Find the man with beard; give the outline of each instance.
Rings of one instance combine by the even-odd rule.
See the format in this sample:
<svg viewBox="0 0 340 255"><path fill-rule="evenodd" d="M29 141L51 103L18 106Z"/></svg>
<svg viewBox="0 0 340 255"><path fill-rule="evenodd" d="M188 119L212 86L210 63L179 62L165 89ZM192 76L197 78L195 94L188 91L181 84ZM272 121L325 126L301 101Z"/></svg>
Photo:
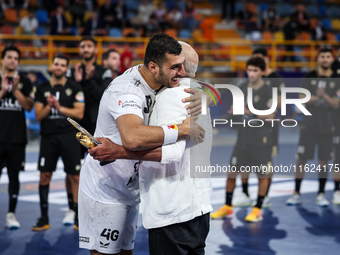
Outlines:
<svg viewBox="0 0 340 255"><path fill-rule="evenodd" d="M36 224L32 228L33 231L42 231L49 228L48 207L48 202L49 184L52 176L52 172L55 171L58 158L61 156L64 164L64 169L67 174L68 178L72 183L72 191L74 203L73 207L75 212L74 227L78 230L78 213L77 215L78 199L79 176L81 165L81 154L78 141L75 139L76 131L72 125L67 121L67 117L82 120L84 113L84 95L81 86L73 81L66 78L65 75L68 69L69 59L62 55L58 55L53 59L52 68L52 76L50 80L45 82L38 86L35 96L35 109L36 119L41 122L41 140L38 167L40 171L39 191L41 215Z"/></svg>
<svg viewBox="0 0 340 255"><path fill-rule="evenodd" d="M115 79L119 74L121 66L120 55L115 49L110 49L102 55L103 63L103 67L110 70L112 74L112 79Z"/></svg>
<svg viewBox="0 0 340 255"><path fill-rule="evenodd" d="M107 86L112 80L112 76L111 71L99 65L97 65L96 60L97 47L96 42L92 37L84 37L80 40L79 47L79 53L82 59L82 62L78 64L73 68L71 68L67 71L66 76L68 78L75 81L81 85L85 98L85 110L83 119L80 120L80 124L88 131L92 134L94 133L98 113L99 103L103 93ZM74 201L73 201L71 181L66 177L65 183L66 187L69 205L69 211L67 211L63 220L63 224L73 224L74 213L75 209L73 207ZM79 145L83 158L86 151L85 147Z"/></svg>
<svg viewBox="0 0 340 255"><path fill-rule="evenodd" d="M181 45L173 38L165 34L158 34L151 38L146 49L144 64L130 68L122 75L113 80L103 95L100 105L95 137L107 137L98 140L102 143L90 151L92 156L88 155L83 166L80 180L79 203L79 223L80 227L79 242L81 248L89 249L92 255L105 254L132 254L137 227L139 195L138 173L141 160L154 160L159 161L163 158L171 158L169 154L161 154L163 145L171 144L183 138L190 139L190 137L197 142L203 141L204 130L195 123L191 123L189 118L182 124L157 127L147 126L149 117L154 105L156 94L163 85L169 88L179 86L179 78L185 74L183 66L184 58ZM100 155L99 160L110 161L101 158L103 154L112 158L119 150L123 150L119 158L112 163L101 166L99 161L95 160ZM115 143L122 146L114 146Z"/></svg>
<svg viewBox="0 0 340 255"><path fill-rule="evenodd" d="M331 159L332 149L332 141L335 124L334 120L335 116L335 111L339 106L340 101L338 97L340 93L339 86L334 78L339 77L332 70L331 66L334 60L333 54L330 49L324 48L319 51L317 59L318 66L316 70L306 74L302 82L302 87L310 91L311 95L311 99L306 103L307 109L312 115L303 117L300 129L300 138L297 150L297 158L295 178L295 191L291 197L286 201L286 205L296 205L302 203L300 188L304 174L307 160L314 159L315 144L318 144L318 156L319 164L314 170L319 172L319 189L315 204L323 207L329 205L328 201L325 197L324 192L327 176L327 162ZM302 98L306 95L300 95Z"/></svg>
<svg viewBox="0 0 340 255"><path fill-rule="evenodd" d="M25 110L30 111L33 105L32 94L32 85L29 79L23 76L18 74L17 69L20 58L20 51L14 46L9 46L2 50L1 60L2 58L2 67L0 75L0 118L2 122L0 126L0 176L5 165L9 179L9 185L8 189L9 195L9 209L6 218L6 226L11 229L19 228L20 224L15 217L15 212L20 185L19 180L19 171L24 169L25 161L25 146L27 142L26 129Z"/></svg>

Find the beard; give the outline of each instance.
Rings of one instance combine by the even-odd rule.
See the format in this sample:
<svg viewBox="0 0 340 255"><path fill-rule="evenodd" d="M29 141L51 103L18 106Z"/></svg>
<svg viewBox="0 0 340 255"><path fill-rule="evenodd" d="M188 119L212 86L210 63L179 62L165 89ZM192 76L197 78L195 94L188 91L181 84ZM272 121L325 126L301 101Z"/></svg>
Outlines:
<svg viewBox="0 0 340 255"><path fill-rule="evenodd" d="M325 71L331 68L330 67L330 66L321 65L320 67Z"/></svg>
<svg viewBox="0 0 340 255"><path fill-rule="evenodd" d="M93 59L95 54L93 53L89 56L91 57L84 57L84 55L81 57L85 60L88 61L92 59Z"/></svg>
<svg viewBox="0 0 340 255"><path fill-rule="evenodd" d="M62 79L64 77L65 73L61 73L63 74L58 75L54 73L53 72L54 77L58 80Z"/></svg>

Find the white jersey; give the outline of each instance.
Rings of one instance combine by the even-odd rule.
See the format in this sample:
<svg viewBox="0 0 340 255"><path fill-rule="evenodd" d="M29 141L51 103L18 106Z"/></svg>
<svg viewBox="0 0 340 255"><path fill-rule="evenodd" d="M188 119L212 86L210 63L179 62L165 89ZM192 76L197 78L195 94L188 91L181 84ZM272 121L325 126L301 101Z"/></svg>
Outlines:
<svg viewBox="0 0 340 255"><path fill-rule="evenodd" d="M151 162L145 161L141 164L140 175L141 208L144 227L148 229L161 227L191 220L196 217L212 211L211 200L211 187L210 178L192 178L190 171L190 164L191 156L196 159L197 156L193 154L193 150L200 152L199 161L210 166L210 157L212 142L212 129L209 108L206 116L201 116L196 122L205 129L205 140L202 144L195 145L185 140L179 141L171 145L162 146L162 158L161 162ZM149 126L155 126L175 124L180 124L188 117L187 113L181 100L189 95L183 90L190 87L190 79L184 78L180 80L180 86L176 88L166 89L158 94L154 109L151 115Z"/></svg>
<svg viewBox="0 0 340 255"><path fill-rule="evenodd" d="M106 137L118 145L122 145L120 134L117 126L116 119L121 116L127 114L134 114L143 119L143 124L148 126L149 116L155 101L155 96L156 92L149 87L138 71L138 66L134 66L128 70L122 75L113 80L103 94L100 104L94 137ZM140 161L134 160L125 160L119 159L112 163L101 166L98 160L94 160L92 156L88 155L81 170L79 188L88 196L94 200L99 202L112 204L119 203L127 205L134 205L139 203L139 192L138 173Z"/></svg>

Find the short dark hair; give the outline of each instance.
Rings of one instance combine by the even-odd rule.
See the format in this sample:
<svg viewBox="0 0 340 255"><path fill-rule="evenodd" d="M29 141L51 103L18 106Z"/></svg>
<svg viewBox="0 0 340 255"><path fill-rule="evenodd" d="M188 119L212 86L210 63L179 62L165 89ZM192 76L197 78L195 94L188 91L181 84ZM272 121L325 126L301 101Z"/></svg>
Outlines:
<svg viewBox="0 0 340 255"><path fill-rule="evenodd" d="M83 37L79 42L80 45L81 43L81 42L85 41L89 41L93 42L95 46L97 46L97 42L96 41L93 37L87 36Z"/></svg>
<svg viewBox="0 0 340 255"><path fill-rule="evenodd" d="M264 57L268 56L268 54L267 49L263 48L258 48L254 50L252 54L252 55L256 54L260 54L264 56Z"/></svg>
<svg viewBox="0 0 340 255"><path fill-rule="evenodd" d="M6 46L3 50L1 55L1 59L4 59L6 55L7 52L10 51L16 51L18 54L18 60L20 61L21 52L20 51L16 46L12 45L8 46Z"/></svg>
<svg viewBox="0 0 340 255"><path fill-rule="evenodd" d="M333 51L329 48L323 48L318 52L318 56L322 53L331 53L331 55L333 55Z"/></svg>
<svg viewBox="0 0 340 255"><path fill-rule="evenodd" d="M266 67L265 60L264 62L263 58L259 57L253 57L249 59L246 64L247 68L249 66L253 66L258 67L263 71L265 71Z"/></svg>
<svg viewBox="0 0 340 255"><path fill-rule="evenodd" d="M53 63L56 58L57 58L66 60L67 64L68 67L69 63L69 58L68 57L64 55L59 53L58 55L57 53L57 55L53 57Z"/></svg>
<svg viewBox="0 0 340 255"><path fill-rule="evenodd" d="M111 49L107 50L104 54L103 52L102 58L103 60L107 60L109 57L110 53L114 52L117 53L118 53L118 51L114 49Z"/></svg>
<svg viewBox="0 0 340 255"><path fill-rule="evenodd" d="M148 63L153 62L157 64L157 65L161 65L165 60L166 53L172 54L175 55L180 55L182 51L182 47L177 40L176 40L172 37L166 34L162 33L153 36L150 40L147 46L145 53L144 61L144 65L148 68Z"/></svg>

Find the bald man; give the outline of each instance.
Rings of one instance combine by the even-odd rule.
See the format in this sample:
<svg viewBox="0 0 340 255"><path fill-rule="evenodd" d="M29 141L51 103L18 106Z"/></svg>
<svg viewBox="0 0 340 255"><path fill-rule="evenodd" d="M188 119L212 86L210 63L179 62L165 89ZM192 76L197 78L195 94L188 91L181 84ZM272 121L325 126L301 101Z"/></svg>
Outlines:
<svg viewBox="0 0 340 255"><path fill-rule="evenodd" d="M162 146L162 155L172 155L160 162L143 161L140 167L140 176L139 180L143 225L149 232L149 249L151 255L159 255L204 254L205 241L209 230L209 214L212 210L210 199L211 195L211 185L209 176L193 176L190 170L190 160L195 160L195 165L210 165L210 156L212 144L212 131L210 113L207 108L207 115L200 115L196 122L206 130L204 142L197 145L182 139L174 144ZM155 105L148 125L157 126L182 123L188 116L185 106L182 100L188 96L184 89L190 88L190 84L195 83L195 88L200 86L197 82L191 79L195 77L198 63L198 55L190 45L180 42L185 56L184 68L185 72L185 78L181 78L179 87L163 90L158 93Z"/></svg>

